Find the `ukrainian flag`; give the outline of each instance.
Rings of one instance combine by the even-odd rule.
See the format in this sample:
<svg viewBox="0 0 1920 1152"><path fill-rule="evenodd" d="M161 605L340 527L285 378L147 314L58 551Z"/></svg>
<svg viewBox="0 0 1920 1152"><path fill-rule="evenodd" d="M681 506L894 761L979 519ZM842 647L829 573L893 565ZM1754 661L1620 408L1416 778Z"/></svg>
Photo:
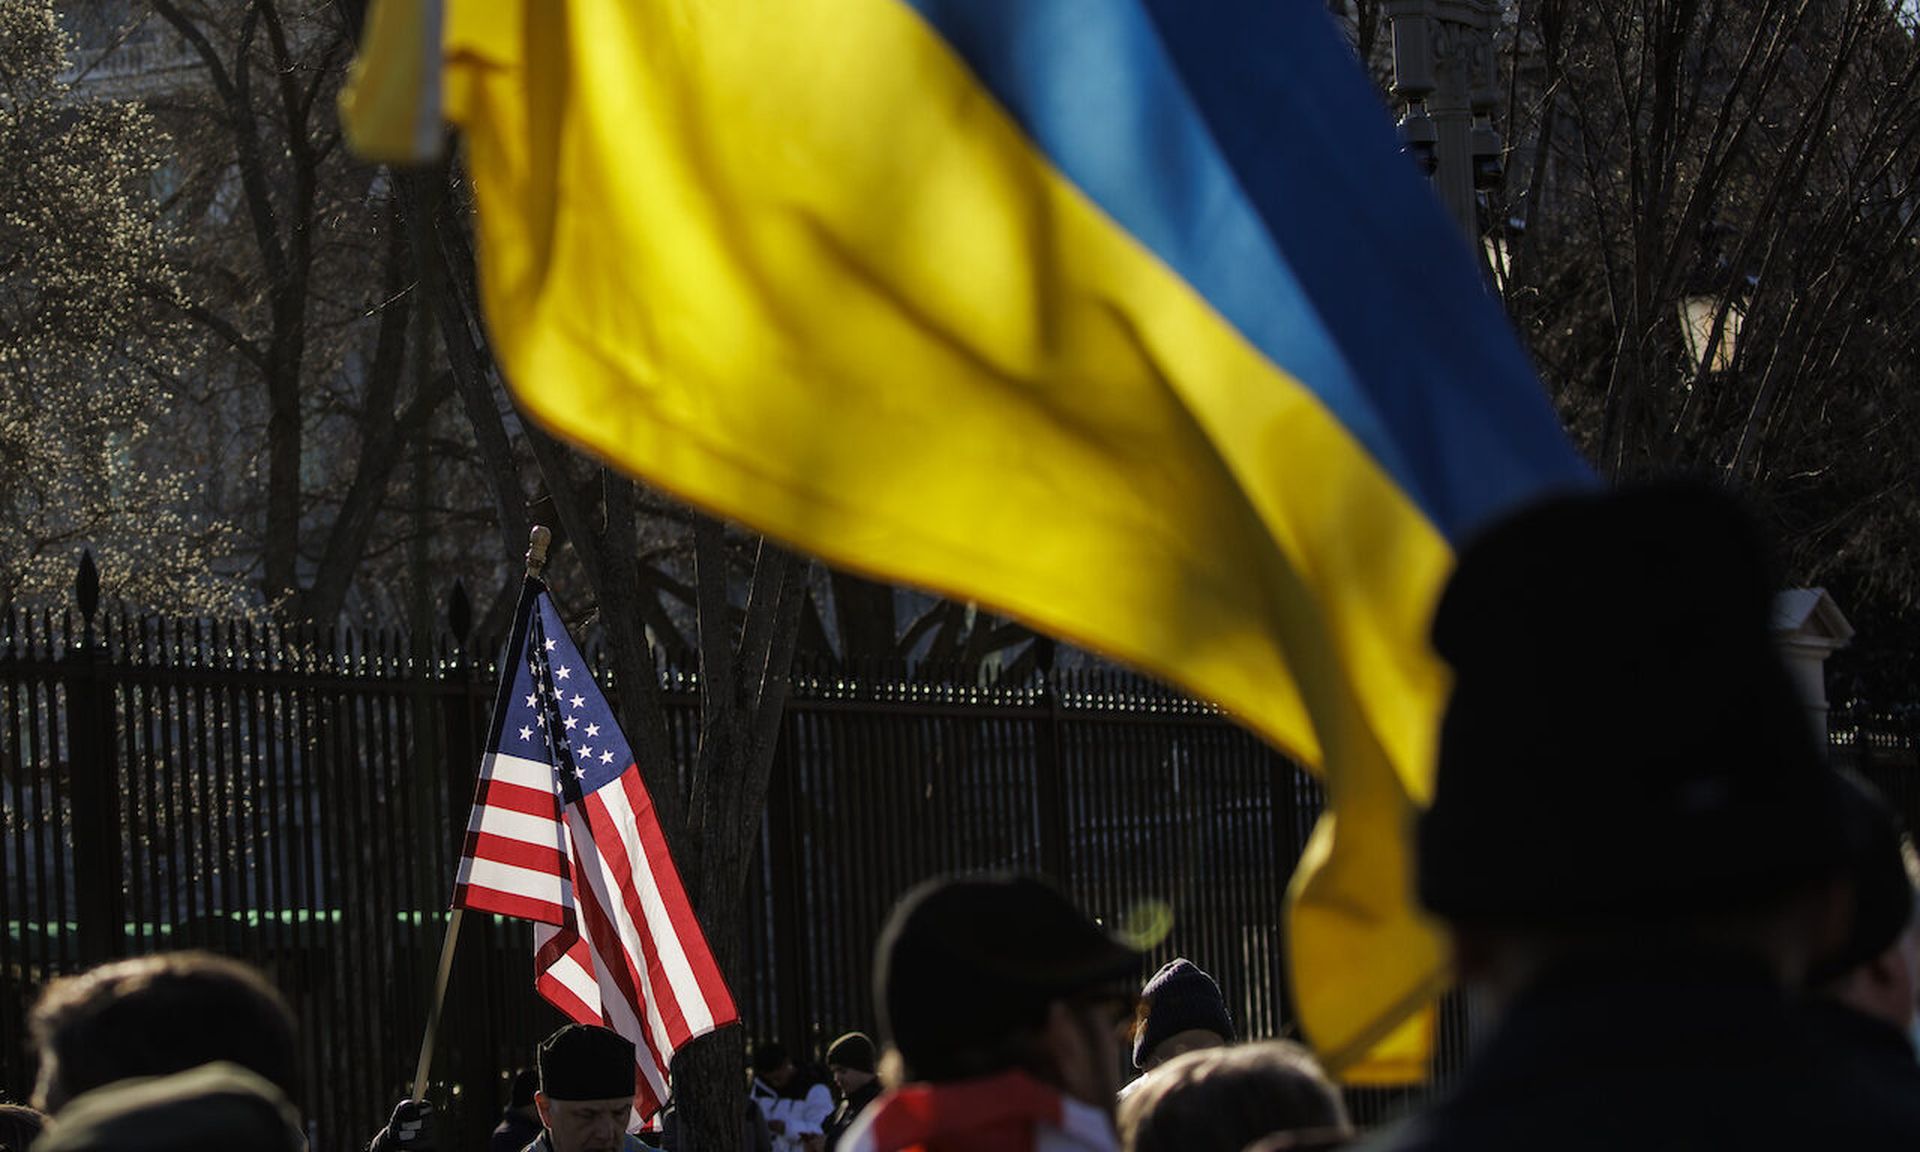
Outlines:
<svg viewBox="0 0 1920 1152"><path fill-rule="evenodd" d="M1405 825L1426 797L1447 676L1425 639L1429 615L1462 538L1542 490L1589 482L1464 245L1419 178L1321 3L1298 0L454 0L445 7L382 0L347 105L349 131L363 149L392 156L438 134L438 107L463 133L477 198L485 318L518 402L543 424L664 489L851 569L972 600L1156 674L1223 706L1278 747L1325 772L1331 803L1293 887L1292 969L1306 1031L1334 1066L1352 1069L1441 986L1444 950L1412 902Z"/></svg>

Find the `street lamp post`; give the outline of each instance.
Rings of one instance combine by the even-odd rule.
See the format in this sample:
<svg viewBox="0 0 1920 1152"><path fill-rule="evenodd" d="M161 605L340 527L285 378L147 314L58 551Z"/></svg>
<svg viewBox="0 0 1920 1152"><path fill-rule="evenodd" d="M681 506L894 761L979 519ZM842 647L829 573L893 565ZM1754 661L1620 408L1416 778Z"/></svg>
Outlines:
<svg viewBox="0 0 1920 1152"><path fill-rule="evenodd" d="M1392 35L1394 77L1393 92L1404 108L1400 124L1406 147L1431 175L1443 203L1464 234L1477 242L1480 233L1477 193L1497 185L1502 175L1502 143L1490 120L1499 95L1493 36L1499 20L1498 0L1384 0Z"/></svg>
<svg viewBox="0 0 1920 1152"><path fill-rule="evenodd" d="M1720 374L1732 370L1744 311L1742 303L1737 299L1728 300L1721 294L1705 289L1684 294L1678 302L1678 313L1689 366L1695 373ZM1690 388L1693 380L1690 376L1686 383Z"/></svg>

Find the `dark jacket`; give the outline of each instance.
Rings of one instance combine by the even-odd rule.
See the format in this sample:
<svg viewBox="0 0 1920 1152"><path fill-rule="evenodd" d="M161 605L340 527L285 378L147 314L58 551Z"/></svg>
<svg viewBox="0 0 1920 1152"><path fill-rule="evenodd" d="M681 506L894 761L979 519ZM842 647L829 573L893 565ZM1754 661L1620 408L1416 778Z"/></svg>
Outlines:
<svg viewBox="0 0 1920 1152"><path fill-rule="evenodd" d="M1734 1152L1802 1152L1827 1148L1863 1152L1920 1148L1920 1117L1875 1101L1824 1058L1780 989L1756 963L1726 956L1664 959L1631 972L1618 966L1567 965L1515 1000L1454 1091L1424 1113L1363 1146L1372 1152L1620 1152Z"/></svg>
<svg viewBox="0 0 1920 1152"><path fill-rule="evenodd" d="M649 1144L632 1134L628 1134L623 1137L622 1152L656 1152L653 1145ZM553 1152L552 1144L543 1128L537 1137L524 1148L523 1152Z"/></svg>
<svg viewBox="0 0 1920 1152"><path fill-rule="evenodd" d="M880 1081L876 1079L846 1097L840 1102L824 1129L826 1152L834 1152L846 1132L865 1108L882 1093Z"/></svg>
<svg viewBox="0 0 1920 1152"><path fill-rule="evenodd" d="M1860 1103L1856 1105L1875 1115L1904 1116L1909 1124L1920 1126L1920 1063L1909 1035L1889 1023L1825 998L1815 998L1801 1007L1800 1015L1807 1032L1819 1052L1822 1063Z"/></svg>
<svg viewBox="0 0 1920 1152"><path fill-rule="evenodd" d="M488 1147L490 1152L520 1152L544 1133L539 1119L529 1117L513 1110L508 1110L491 1134Z"/></svg>

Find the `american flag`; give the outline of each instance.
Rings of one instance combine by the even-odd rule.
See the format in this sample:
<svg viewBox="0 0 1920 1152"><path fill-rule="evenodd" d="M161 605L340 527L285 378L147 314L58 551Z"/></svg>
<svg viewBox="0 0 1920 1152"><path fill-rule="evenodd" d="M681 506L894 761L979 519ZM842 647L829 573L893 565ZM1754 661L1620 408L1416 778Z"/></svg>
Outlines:
<svg viewBox="0 0 1920 1152"><path fill-rule="evenodd" d="M458 875L452 906L534 921L536 990L574 1021L607 1026L633 1042L637 1053L635 1112L651 1118L668 1097L667 1073L672 1054L689 1040L737 1019L737 1011L688 901L630 748L540 581L529 579L521 595Z"/></svg>

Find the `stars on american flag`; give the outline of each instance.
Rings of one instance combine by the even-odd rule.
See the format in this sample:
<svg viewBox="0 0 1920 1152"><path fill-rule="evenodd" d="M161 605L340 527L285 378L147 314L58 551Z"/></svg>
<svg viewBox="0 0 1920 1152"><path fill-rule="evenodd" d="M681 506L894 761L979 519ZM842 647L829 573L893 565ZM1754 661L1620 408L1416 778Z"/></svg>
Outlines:
<svg viewBox="0 0 1920 1152"><path fill-rule="evenodd" d="M573 804L619 775L632 761L607 701L600 694L588 668L577 680L573 672L584 669L581 654L553 630L564 625L553 619L535 619L523 655L523 666L509 697L515 708L503 730L503 739L529 758L544 761L553 767L555 790L565 804ZM578 687L563 687L559 681L572 681Z"/></svg>

